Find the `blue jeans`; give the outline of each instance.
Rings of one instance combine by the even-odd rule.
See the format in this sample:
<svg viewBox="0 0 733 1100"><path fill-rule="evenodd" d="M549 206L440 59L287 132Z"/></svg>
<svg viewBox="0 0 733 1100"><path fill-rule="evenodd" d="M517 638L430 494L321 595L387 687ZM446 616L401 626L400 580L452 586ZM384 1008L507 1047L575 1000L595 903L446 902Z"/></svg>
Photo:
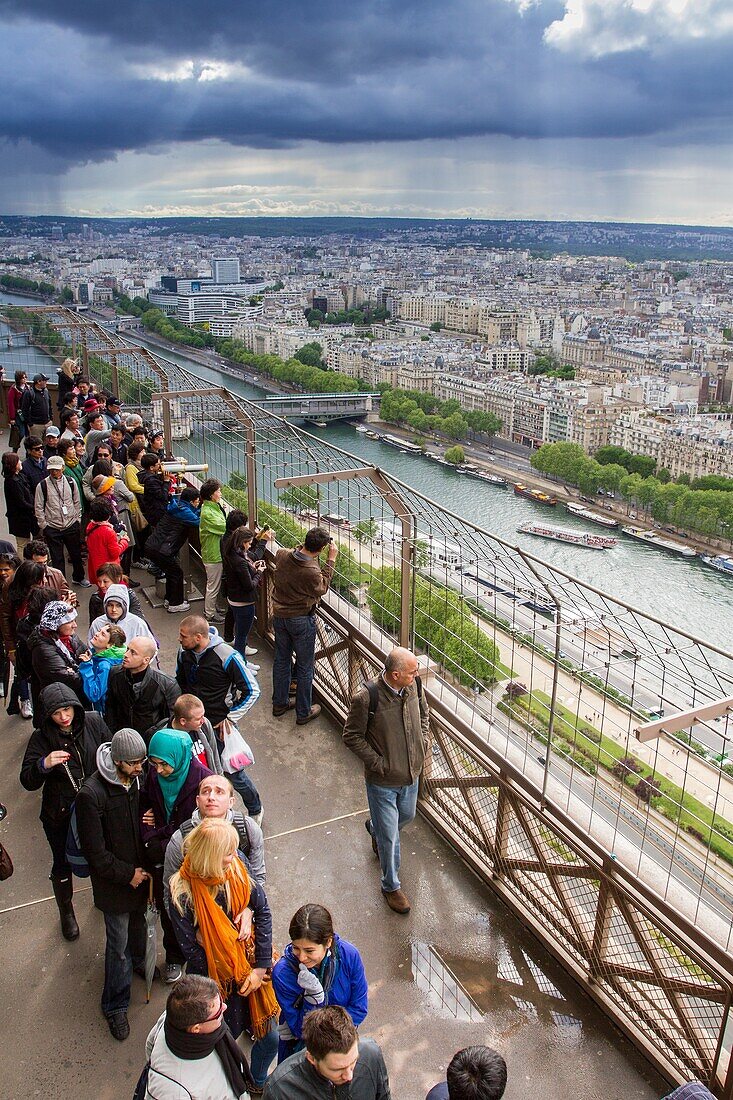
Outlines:
<svg viewBox="0 0 733 1100"><path fill-rule="evenodd" d="M250 1067L253 1079L258 1086L263 1085L267 1077L267 1072L278 1050L278 1038L277 1025L273 1022L269 1031L263 1038L255 1041L252 1046L250 1056Z"/></svg>
<svg viewBox="0 0 733 1100"><path fill-rule="evenodd" d="M106 1017L118 1012L127 1011L130 1000L130 990L133 974L133 967L140 966L144 963L146 936L146 927L143 912L119 914L103 913L106 929L105 978L101 1004L102 1011Z"/></svg>
<svg viewBox="0 0 733 1100"><path fill-rule="evenodd" d="M236 606L229 604L232 613L234 625L234 648L242 655L246 663L246 648L248 636L255 618L255 605L251 604L242 606Z"/></svg>
<svg viewBox="0 0 733 1100"><path fill-rule="evenodd" d="M235 772L225 772L235 789L240 795L249 815L254 816L260 813L262 809L261 799L255 785L246 773L245 768ZM220 755L224 748L224 741L215 734Z"/></svg>
<svg viewBox="0 0 733 1100"><path fill-rule="evenodd" d="M296 718L306 719L311 712L316 630L315 614L290 618L274 617L275 654L273 665L273 707L286 707L288 703L289 687L292 674L292 658L294 653L296 662L295 668L297 685L296 700Z"/></svg>
<svg viewBox="0 0 733 1100"><path fill-rule="evenodd" d="M366 790L371 819L371 832L377 842L382 875L382 891L386 893L400 889L399 871L400 865L400 830L415 818L419 779L412 785L395 788L366 783Z"/></svg>

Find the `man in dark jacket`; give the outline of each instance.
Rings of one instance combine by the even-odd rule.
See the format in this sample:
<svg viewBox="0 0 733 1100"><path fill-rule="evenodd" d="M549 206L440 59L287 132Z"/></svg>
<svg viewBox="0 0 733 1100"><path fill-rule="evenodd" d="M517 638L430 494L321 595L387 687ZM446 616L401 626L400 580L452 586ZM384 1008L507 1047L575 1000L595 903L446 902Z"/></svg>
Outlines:
<svg viewBox="0 0 733 1100"><path fill-rule="evenodd" d="M47 389L48 376L39 373L34 376L32 386L25 391L22 397L20 406L24 424L28 433L42 436L47 425L52 422L51 400Z"/></svg>
<svg viewBox="0 0 733 1100"><path fill-rule="evenodd" d="M26 453L26 457L22 464L22 471L26 477L34 494L36 488L47 476L46 460L43 454L43 441L39 436L29 435L23 440Z"/></svg>
<svg viewBox="0 0 733 1100"><path fill-rule="evenodd" d="M107 723L113 732L126 726L143 732L168 718L181 691L176 680L149 666L157 653L155 644L150 638L138 637L129 642L121 665L111 670L108 683L105 713Z"/></svg>
<svg viewBox="0 0 733 1100"><path fill-rule="evenodd" d="M412 651L397 647L388 656L382 676L372 686L373 704L367 684L354 695L343 731L343 742L363 761L370 816L366 823L375 853L379 855L382 873L382 892L392 911L404 914L410 912L410 904L400 885L400 830L415 818L419 779L429 738L429 710L420 682L416 683L419 663Z"/></svg>
<svg viewBox="0 0 733 1100"><path fill-rule="evenodd" d="M141 459L141 471L138 476L139 483L143 488L143 496L139 503L143 514L151 526L155 526L163 516L167 508L170 497L169 491L170 477L164 473L162 464L158 455L144 454Z"/></svg>
<svg viewBox="0 0 733 1100"><path fill-rule="evenodd" d="M295 708L297 724L305 724L320 715L320 706L311 704L316 632L315 613L319 599L328 591L338 550L326 529L316 527L307 532L303 545L294 550L280 549L276 554L273 595L273 623L275 639L275 653L273 665L273 715L278 718L292 708L289 699L293 654L295 658L297 688ZM321 551L329 546L327 561L321 566L319 559Z"/></svg>
<svg viewBox="0 0 733 1100"><path fill-rule="evenodd" d="M145 548L146 555L156 565L165 572L166 582L165 605L169 613L178 613L190 610L190 604L185 600L184 585L184 575L178 556L179 552L193 531L200 523L198 489L183 489L180 497L171 499L165 512L146 541Z"/></svg>
<svg viewBox="0 0 733 1100"><path fill-rule="evenodd" d="M226 721L238 722L254 704L259 697L260 689L253 672L239 652L221 639L214 627L210 627L204 617L192 615L182 619L179 632L180 649L176 669L176 678L182 690L196 697L203 703L205 715L213 727L220 755L224 748ZM225 773L241 796L249 814L261 824L262 806L258 790L243 769Z"/></svg>
<svg viewBox="0 0 733 1100"><path fill-rule="evenodd" d="M86 713L74 691L62 683L53 683L41 690L35 716L38 725L31 736L23 758L20 775L21 786L30 791L43 788L40 819L53 856L51 880L60 915L62 934L66 940L78 939L79 931L72 904L73 884L70 868L66 858L66 845L71 807L84 780L95 770L97 749L101 743L109 738L109 730L100 714Z"/></svg>
<svg viewBox="0 0 733 1100"><path fill-rule="evenodd" d="M387 1070L381 1050L373 1039L360 1039L348 1012L339 1005L313 1009L305 1018L302 1036L305 1048L282 1062L267 1079L264 1090L264 1100L332 1100L337 1095L349 1096L349 1100L392 1100Z"/></svg>
<svg viewBox="0 0 733 1100"><path fill-rule="evenodd" d="M142 737L133 729L120 729L109 742L101 745L96 754L97 769L85 782L76 800L77 821L81 848L89 864L95 906L104 914L106 931L105 976L101 1005L113 1037L121 1041L129 1036L130 1030L127 1018L133 969L144 964L146 933L144 913L148 892L148 873L143 870L143 847L139 826L139 781L147 751Z"/></svg>

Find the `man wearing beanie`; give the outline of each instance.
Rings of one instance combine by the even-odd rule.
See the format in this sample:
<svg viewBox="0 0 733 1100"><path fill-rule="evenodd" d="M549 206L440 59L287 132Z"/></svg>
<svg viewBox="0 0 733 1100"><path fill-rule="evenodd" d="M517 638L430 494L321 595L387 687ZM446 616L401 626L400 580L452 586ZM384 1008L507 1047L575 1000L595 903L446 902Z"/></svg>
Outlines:
<svg viewBox="0 0 733 1100"><path fill-rule="evenodd" d="M139 780L146 757L146 745L141 735L131 728L122 728L115 733L110 742L102 744L97 751L97 769L84 783L76 799L76 810L80 844L89 866L95 907L103 912L106 929L105 975L101 1006L113 1037L121 1041L129 1037L130 1029L127 1017L133 972L143 966L146 937L144 914L148 893L148 874L143 869L143 849L139 827Z"/></svg>

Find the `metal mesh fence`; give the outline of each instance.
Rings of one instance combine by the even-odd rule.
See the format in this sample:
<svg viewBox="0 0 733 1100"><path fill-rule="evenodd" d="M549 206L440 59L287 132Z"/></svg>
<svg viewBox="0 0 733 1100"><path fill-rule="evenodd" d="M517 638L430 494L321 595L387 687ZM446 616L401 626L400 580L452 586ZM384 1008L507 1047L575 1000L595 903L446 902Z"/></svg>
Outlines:
<svg viewBox="0 0 733 1100"><path fill-rule="evenodd" d="M378 671L384 654L401 637L422 657L433 711L433 738L420 798L424 811L441 830L613 1010L665 1065L712 1080L726 1077L730 1051L723 1039L729 1012L731 973L723 954L730 949L733 906L733 771L727 763L731 734L729 714L692 725L687 733L640 743L634 731L660 712L683 712L733 696L733 659L729 653L601 592L429 500L422 493L244 399L211 386L97 326L80 326L62 311L45 316L74 351L83 345L91 367L114 366L122 399L164 423L164 401L152 402L152 393L170 391L169 445L175 455L197 464L222 481L228 503L250 514L250 524L273 530L277 545L296 546L309 526L325 526L339 545L335 576L317 628L317 684L338 714L344 712L357 685ZM644 885L644 898L635 895L633 883Z"/></svg>

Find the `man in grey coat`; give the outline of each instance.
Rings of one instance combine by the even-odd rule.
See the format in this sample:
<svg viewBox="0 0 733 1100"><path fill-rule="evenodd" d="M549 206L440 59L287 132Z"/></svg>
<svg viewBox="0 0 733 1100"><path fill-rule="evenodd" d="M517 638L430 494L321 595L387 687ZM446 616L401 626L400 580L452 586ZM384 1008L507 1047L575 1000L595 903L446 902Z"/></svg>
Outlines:
<svg viewBox="0 0 733 1100"><path fill-rule="evenodd" d="M285 1059L266 1080L263 1096L264 1100L332 1100L337 1095L349 1096L349 1100L392 1100L387 1070L380 1047L374 1040L360 1038L347 1011L341 1006L328 1006L310 1011L303 1022L302 1036L305 1048Z"/></svg>
<svg viewBox="0 0 733 1100"><path fill-rule="evenodd" d="M343 742L363 761L370 814L366 827L372 838L372 847L380 860L382 875L382 891L389 908L404 915L410 911L410 904L400 885L400 830L414 819L419 782L429 738L429 710L418 674L418 660L412 652L403 648L396 648L388 655L382 676L359 689L353 698L343 732Z"/></svg>

